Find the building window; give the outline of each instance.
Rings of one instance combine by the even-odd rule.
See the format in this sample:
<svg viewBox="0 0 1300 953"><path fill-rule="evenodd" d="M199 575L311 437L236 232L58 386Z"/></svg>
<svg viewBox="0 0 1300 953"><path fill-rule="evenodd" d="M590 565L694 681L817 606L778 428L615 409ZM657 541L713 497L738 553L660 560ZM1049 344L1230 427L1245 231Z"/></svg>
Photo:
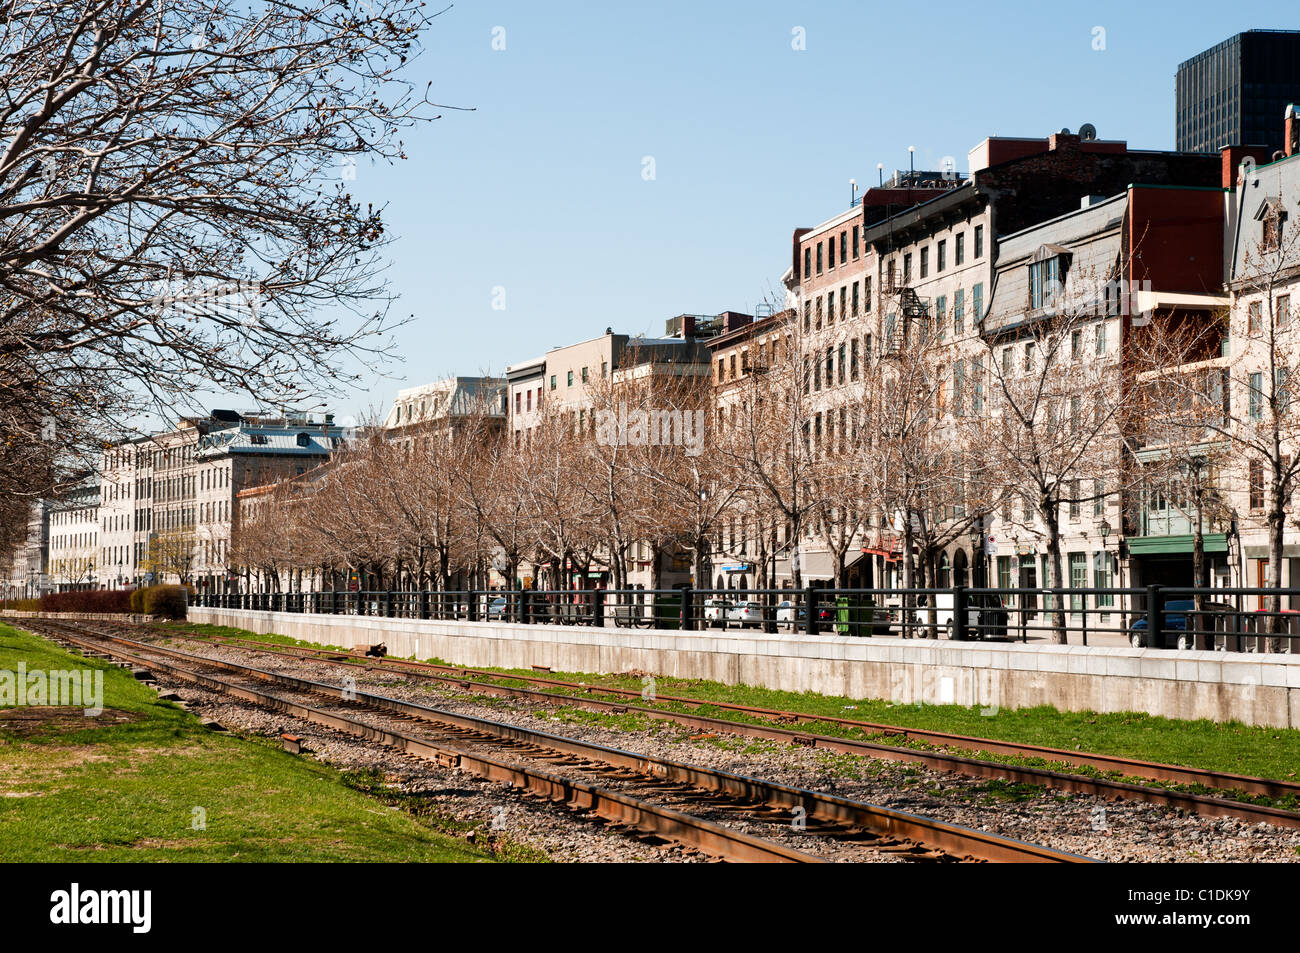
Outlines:
<svg viewBox="0 0 1300 953"><path fill-rule="evenodd" d="M954 292L953 305L953 331L955 337L964 334L964 289L958 289Z"/></svg>
<svg viewBox="0 0 1300 953"><path fill-rule="evenodd" d="M1260 302L1254 301L1249 304L1248 309L1248 333L1254 334L1260 332L1262 324L1262 308Z"/></svg>
<svg viewBox="0 0 1300 953"><path fill-rule="evenodd" d="M847 233L842 231L840 234L840 264L843 265L847 263Z"/></svg>
<svg viewBox="0 0 1300 953"><path fill-rule="evenodd" d="M1251 460L1249 464L1248 482L1249 486L1249 506L1251 510L1261 510L1264 505L1264 480L1262 463L1258 460Z"/></svg>
<svg viewBox="0 0 1300 953"><path fill-rule="evenodd" d="M811 265L811 247L805 247L804 252L804 274L803 276L806 281L812 274Z"/></svg>
<svg viewBox="0 0 1300 953"><path fill-rule="evenodd" d="M1081 590L1087 587L1087 557L1085 553L1070 553L1068 557L1069 565L1069 587L1074 590ZM1085 597L1079 592L1071 592L1070 597L1070 608L1073 613L1079 613L1084 607L1083 602Z"/></svg>
<svg viewBox="0 0 1300 953"><path fill-rule="evenodd" d="M976 225L974 229L974 238L973 259L980 259L983 255L983 251L984 225Z"/></svg>
<svg viewBox="0 0 1300 953"><path fill-rule="evenodd" d="M945 326L947 315L947 300L946 296L938 296L935 303L936 331L938 339L942 340L945 334Z"/></svg>
<svg viewBox="0 0 1300 953"><path fill-rule="evenodd" d="M811 315L811 301L804 301L804 325L803 329L806 334L810 331Z"/></svg>
<svg viewBox="0 0 1300 953"><path fill-rule="evenodd" d="M851 308L851 312L854 317L858 317L860 308L859 299L859 282L855 281L852 285Z"/></svg>
<svg viewBox="0 0 1300 953"><path fill-rule="evenodd" d="M983 288L982 283L977 283L972 289L972 317L974 326L978 327L982 321L983 315Z"/></svg>
<svg viewBox="0 0 1300 953"><path fill-rule="evenodd" d="M855 225L852 229L852 256L855 261L859 258L859 226Z"/></svg>
<svg viewBox="0 0 1300 953"><path fill-rule="evenodd" d="M1288 325L1290 319L1289 308L1289 295L1282 295L1277 298L1275 311L1277 324L1280 328Z"/></svg>
<svg viewBox="0 0 1300 953"><path fill-rule="evenodd" d="M840 343L838 350L838 377L837 382L841 384L845 383L845 365L846 343Z"/></svg>
<svg viewBox="0 0 1300 953"><path fill-rule="evenodd" d="M1115 565L1115 558L1114 554L1103 552L1094 553L1094 587L1098 589L1108 589L1114 587ZM1098 593L1096 597L1097 608L1114 606L1114 593Z"/></svg>
<svg viewBox="0 0 1300 953"><path fill-rule="evenodd" d="M1254 421L1260 421L1262 417L1263 394L1262 389L1262 372L1254 372L1249 375L1249 396L1248 411L1250 419Z"/></svg>
<svg viewBox="0 0 1300 953"><path fill-rule="evenodd" d="M919 269L919 278L924 279L928 276L929 254L929 247L922 247L920 250Z"/></svg>
<svg viewBox="0 0 1300 953"><path fill-rule="evenodd" d="M1082 347L1082 331L1077 329L1071 332L1071 342L1070 346L1071 354L1071 360L1076 362L1080 359Z"/></svg>
<svg viewBox="0 0 1300 953"><path fill-rule="evenodd" d="M972 381L973 379L971 409L973 414L977 415L981 414L984 408L984 370L982 357L973 357L972 362Z"/></svg>
<svg viewBox="0 0 1300 953"><path fill-rule="evenodd" d="M997 556L997 582L998 588L1004 589L1008 589L1012 588L1012 557L1008 556Z"/></svg>
<svg viewBox="0 0 1300 953"><path fill-rule="evenodd" d="M821 296L818 296L816 300L816 305L815 309L816 317L815 326L816 330L821 330L822 326L823 312L823 300Z"/></svg>
<svg viewBox="0 0 1300 953"><path fill-rule="evenodd" d="M1056 256L1042 261L1031 263L1029 267L1029 308L1034 309L1041 309L1053 307L1059 294L1061 281L1060 258Z"/></svg>
<svg viewBox="0 0 1300 953"><path fill-rule="evenodd" d="M555 390L557 386L556 380L556 375L550 375L550 389Z"/></svg>
<svg viewBox="0 0 1300 953"><path fill-rule="evenodd" d="M1099 519L1104 516L1105 502L1105 496L1104 481L1096 478L1093 482L1093 517Z"/></svg>
<svg viewBox="0 0 1300 953"><path fill-rule="evenodd" d="M588 368L585 366L581 368L581 380L584 384L588 382Z"/></svg>
<svg viewBox="0 0 1300 953"><path fill-rule="evenodd" d="M912 253L904 253L903 276L903 283L905 287L910 284L912 269Z"/></svg>
<svg viewBox="0 0 1300 953"><path fill-rule="evenodd" d="M736 356L733 352L729 357L729 364L730 378L734 380L737 376L736 363Z"/></svg>
<svg viewBox="0 0 1300 953"><path fill-rule="evenodd" d="M816 247L816 270L818 275L822 274L823 270L823 243L819 242Z"/></svg>
<svg viewBox="0 0 1300 953"><path fill-rule="evenodd" d="M1097 327L1096 332L1095 351L1098 356L1104 355L1107 350L1107 334L1105 322L1100 322Z"/></svg>
<svg viewBox="0 0 1300 953"><path fill-rule="evenodd" d="M870 276L865 279L864 286L864 309L868 314L872 309L872 280Z"/></svg>
<svg viewBox="0 0 1300 953"><path fill-rule="evenodd" d="M946 240L941 240L937 243L936 262L936 272L941 273L946 269Z"/></svg>
<svg viewBox="0 0 1300 953"><path fill-rule="evenodd" d="M857 382L859 374L858 366L859 358L859 341L855 336L850 343L850 379Z"/></svg>
<svg viewBox="0 0 1300 953"><path fill-rule="evenodd" d="M571 387L574 381L574 376L571 370L567 372L567 381L566 386Z"/></svg>
<svg viewBox="0 0 1300 953"><path fill-rule="evenodd" d="M954 262L957 267L964 263L965 249L965 233L962 232L955 235Z"/></svg>
<svg viewBox="0 0 1300 953"><path fill-rule="evenodd" d="M827 327L833 325L835 320L835 293L833 289L826 295L827 311Z"/></svg>
<svg viewBox="0 0 1300 953"><path fill-rule="evenodd" d="M722 356L718 358L717 379L721 383L725 378L725 360Z"/></svg>
<svg viewBox="0 0 1300 953"><path fill-rule="evenodd" d="M841 322L847 317L847 288L842 286L839 293L839 311Z"/></svg>

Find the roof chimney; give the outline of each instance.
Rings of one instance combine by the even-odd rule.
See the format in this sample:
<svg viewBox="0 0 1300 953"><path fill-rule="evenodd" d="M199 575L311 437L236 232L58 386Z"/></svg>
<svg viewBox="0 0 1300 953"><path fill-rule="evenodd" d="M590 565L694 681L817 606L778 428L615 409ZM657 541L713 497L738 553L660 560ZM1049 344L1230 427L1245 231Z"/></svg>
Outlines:
<svg viewBox="0 0 1300 953"><path fill-rule="evenodd" d="M1285 110L1284 130L1285 154L1287 157L1300 153L1300 123L1297 119L1296 105L1290 103Z"/></svg>

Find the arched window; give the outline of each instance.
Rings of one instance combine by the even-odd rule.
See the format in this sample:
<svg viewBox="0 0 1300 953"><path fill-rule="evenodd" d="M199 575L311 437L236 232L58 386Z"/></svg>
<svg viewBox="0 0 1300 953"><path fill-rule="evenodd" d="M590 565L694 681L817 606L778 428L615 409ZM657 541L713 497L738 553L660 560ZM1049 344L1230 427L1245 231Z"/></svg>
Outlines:
<svg viewBox="0 0 1300 953"><path fill-rule="evenodd" d="M940 588L947 588L951 586L951 569L948 555L945 553L941 555L937 571L936 587Z"/></svg>
<svg viewBox="0 0 1300 953"><path fill-rule="evenodd" d="M970 584L968 568L968 557L963 549L958 549L954 555L953 565L954 567L954 585L961 586L965 586Z"/></svg>

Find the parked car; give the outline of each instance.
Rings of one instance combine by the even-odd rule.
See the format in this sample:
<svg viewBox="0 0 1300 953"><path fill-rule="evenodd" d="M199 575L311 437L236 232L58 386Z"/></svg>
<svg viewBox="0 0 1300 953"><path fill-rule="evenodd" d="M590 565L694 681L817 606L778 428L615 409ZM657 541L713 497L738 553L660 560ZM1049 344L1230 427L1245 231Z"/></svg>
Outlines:
<svg viewBox="0 0 1300 953"><path fill-rule="evenodd" d="M486 610L485 617L488 621L504 619L508 602L506 598L502 596L497 596L490 599L487 605Z"/></svg>
<svg viewBox="0 0 1300 953"><path fill-rule="evenodd" d="M787 599L779 603L776 608L776 621L779 628L793 629L803 624L806 619L806 609L802 606L798 606L792 601Z"/></svg>
<svg viewBox="0 0 1300 953"><path fill-rule="evenodd" d="M1007 634L1008 614L999 596L995 594L972 593L967 596L966 627L968 638L985 639L991 637L1003 637ZM949 592L938 592L935 601L935 614L936 624L945 639L956 638L953 594ZM919 612L921 618L925 618L925 610L921 608Z"/></svg>
<svg viewBox="0 0 1300 953"><path fill-rule="evenodd" d="M1196 634L1188 632L1188 614L1194 610L1194 600L1168 600L1164 606L1164 629L1154 641L1149 631L1148 621L1145 615L1135 620L1130 626L1130 645L1135 648L1174 648L1185 650L1195 648ZM1236 611L1232 606L1220 603L1206 602L1201 610L1206 613L1232 613ZM1217 628L1212 623L1198 627L1204 629ZM1161 644L1151 644L1156 640Z"/></svg>
<svg viewBox="0 0 1300 953"><path fill-rule="evenodd" d="M719 626L726 622L728 616L728 612L732 607L733 603L726 599L713 597L703 600L703 619L706 624L714 626Z"/></svg>
<svg viewBox="0 0 1300 953"><path fill-rule="evenodd" d="M728 622L737 624L743 627L760 625L763 621L763 608L761 603L756 601L740 601L731 606L727 611L726 617Z"/></svg>

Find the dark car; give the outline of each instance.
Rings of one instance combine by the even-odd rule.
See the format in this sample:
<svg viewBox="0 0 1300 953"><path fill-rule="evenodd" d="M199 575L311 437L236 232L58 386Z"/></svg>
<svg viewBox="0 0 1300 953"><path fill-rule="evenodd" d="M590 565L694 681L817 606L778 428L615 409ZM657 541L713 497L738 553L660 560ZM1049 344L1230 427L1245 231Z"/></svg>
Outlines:
<svg viewBox="0 0 1300 953"><path fill-rule="evenodd" d="M1188 633L1188 614L1194 610L1194 601L1188 600L1168 600L1164 606L1164 621L1163 630L1156 641L1152 639L1149 632L1148 619L1144 616L1133 622L1130 627L1130 644L1135 648L1174 648L1185 650L1195 648L1196 633ZM1205 602L1201 611L1206 614L1235 612L1233 607L1221 603ZM1203 630L1215 627L1208 621L1196 627Z"/></svg>
<svg viewBox="0 0 1300 953"><path fill-rule="evenodd" d="M968 593L966 604L966 636L970 639L1003 638L1007 635L1008 613L999 596L994 593ZM953 598L951 593L940 592L936 598L936 623L945 638L952 639L956 637Z"/></svg>

